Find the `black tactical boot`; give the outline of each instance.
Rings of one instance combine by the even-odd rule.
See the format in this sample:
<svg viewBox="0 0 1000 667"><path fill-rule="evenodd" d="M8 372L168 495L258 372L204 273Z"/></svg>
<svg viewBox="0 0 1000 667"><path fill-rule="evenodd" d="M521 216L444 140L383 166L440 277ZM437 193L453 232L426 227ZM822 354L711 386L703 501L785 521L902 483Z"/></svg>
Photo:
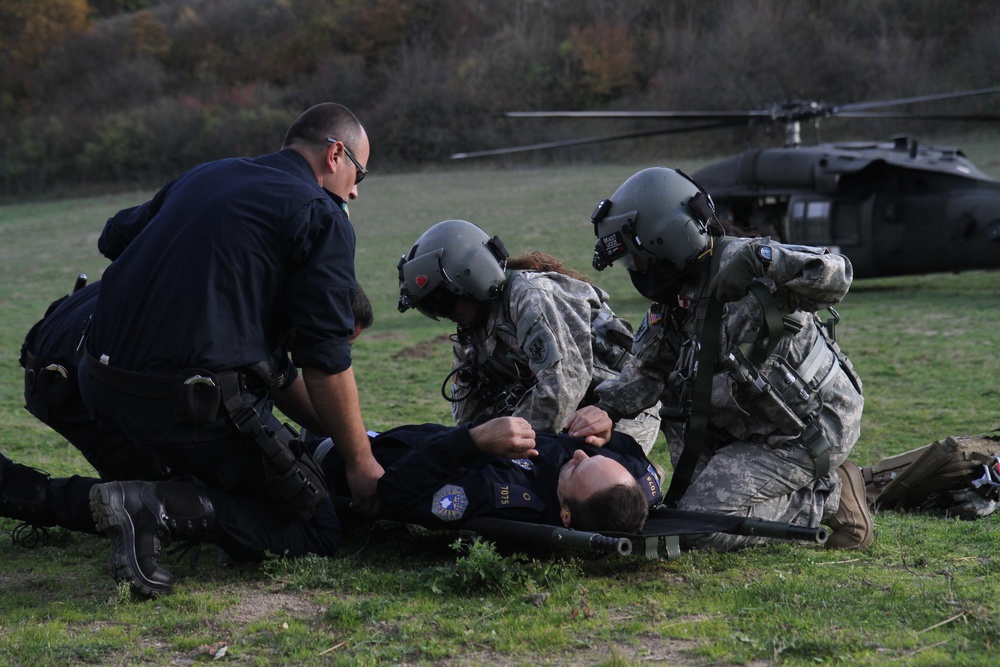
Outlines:
<svg viewBox="0 0 1000 667"><path fill-rule="evenodd" d="M871 514L867 504L866 491L863 475L857 465L846 460L836 471L842 482L840 505L828 524L832 531L825 544L826 548L837 549L859 549L867 547L872 541L874 532Z"/></svg>
<svg viewBox="0 0 1000 667"><path fill-rule="evenodd" d="M90 492L90 503L97 529L110 539L112 548L111 563L113 576L117 582L128 581L136 595L152 598L172 592L174 577L157 563L164 549L173 540L202 541L214 525L215 515L211 502L192 484L185 482L145 482L131 481L106 483L94 486Z"/></svg>
<svg viewBox="0 0 1000 667"><path fill-rule="evenodd" d="M15 463L5 455L0 454L0 516L25 522L15 528L12 535L15 542L24 546L32 546L45 539L45 532L42 527L55 525L49 509L50 490L49 486L50 478L46 472L20 464Z"/></svg>

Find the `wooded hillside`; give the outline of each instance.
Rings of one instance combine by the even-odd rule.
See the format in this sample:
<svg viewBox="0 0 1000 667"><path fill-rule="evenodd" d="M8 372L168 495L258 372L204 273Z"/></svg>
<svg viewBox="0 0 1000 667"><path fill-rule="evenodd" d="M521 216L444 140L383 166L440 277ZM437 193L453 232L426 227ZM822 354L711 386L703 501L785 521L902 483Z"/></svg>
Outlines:
<svg viewBox="0 0 1000 667"><path fill-rule="evenodd" d="M983 87L1000 84L1000 5L990 0L669 0L23 0L0 0L0 196L20 196L98 186L158 185L200 161L236 154L254 155L276 149L290 120L313 103L336 100L355 111L372 136L372 171L406 168L446 159L453 152L635 129L639 125L498 119L496 113L507 110L598 109L749 109L796 97L846 103ZM743 135L727 132L575 149L527 159L605 160L646 150L683 152L733 149ZM996 97L962 102L961 110L989 109ZM868 126L865 131L899 131L898 123L890 127Z"/></svg>

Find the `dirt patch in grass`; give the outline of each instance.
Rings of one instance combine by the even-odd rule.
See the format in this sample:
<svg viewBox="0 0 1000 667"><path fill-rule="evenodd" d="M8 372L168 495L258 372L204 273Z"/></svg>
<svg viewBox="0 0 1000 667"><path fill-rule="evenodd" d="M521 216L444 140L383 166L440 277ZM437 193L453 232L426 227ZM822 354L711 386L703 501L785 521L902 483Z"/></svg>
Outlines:
<svg viewBox="0 0 1000 667"><path fill-rule="evenodd" d="M402 359L425 358L430 357L440 350L442 345L450 345L450 334L442 334L430 340L421 342L415 345L403 348L393 356L396 359Z"/></svg>
<svg viewBox="0 0 1000 667"><path fill-rule="evenodd" d="M324 607L312 601L305 595L273 590L269 590L266 584L262 584L256 587L247 587L241 594L241 599L238 604L220 614L223 619L244 627L259 620L273 616L277 612L284 612L293 617L304 619L313 619L323 611Z"/></svg>

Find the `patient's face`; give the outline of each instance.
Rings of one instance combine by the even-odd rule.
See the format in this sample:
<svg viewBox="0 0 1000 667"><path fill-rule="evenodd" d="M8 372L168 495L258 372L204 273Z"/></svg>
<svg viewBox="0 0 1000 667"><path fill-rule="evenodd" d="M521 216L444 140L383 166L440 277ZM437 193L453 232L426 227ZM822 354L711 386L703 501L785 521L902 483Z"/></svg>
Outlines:
<svg viewBox="0 0 1000 667"><path fill-rule="evenodd" d="M570 461L564 464L560 471L557 489L557 494L561 502L567 498L582 502L594 494L613 486L622 484L627 485L634 483L634 478L625 467L613 459L600 455L591 457L581 450L577 450Z"/></svg>

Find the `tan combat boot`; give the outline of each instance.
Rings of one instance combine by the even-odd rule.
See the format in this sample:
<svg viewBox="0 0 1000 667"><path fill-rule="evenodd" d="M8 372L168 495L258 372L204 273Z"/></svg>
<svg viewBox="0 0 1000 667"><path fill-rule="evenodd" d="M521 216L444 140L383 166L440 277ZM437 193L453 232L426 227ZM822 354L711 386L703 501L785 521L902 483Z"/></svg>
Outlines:
<svg viewBox="0 0 1000 667"><path fill-rule="evenodd" d="M849 461L845 462L835 470L842 480L840 504L834 516L830 519L828 524L832 531L825 544L826 548L835 549L860 549L868 546L873 540L873 522L866 500L866 490L862 474L857 465Z"/></svg>

